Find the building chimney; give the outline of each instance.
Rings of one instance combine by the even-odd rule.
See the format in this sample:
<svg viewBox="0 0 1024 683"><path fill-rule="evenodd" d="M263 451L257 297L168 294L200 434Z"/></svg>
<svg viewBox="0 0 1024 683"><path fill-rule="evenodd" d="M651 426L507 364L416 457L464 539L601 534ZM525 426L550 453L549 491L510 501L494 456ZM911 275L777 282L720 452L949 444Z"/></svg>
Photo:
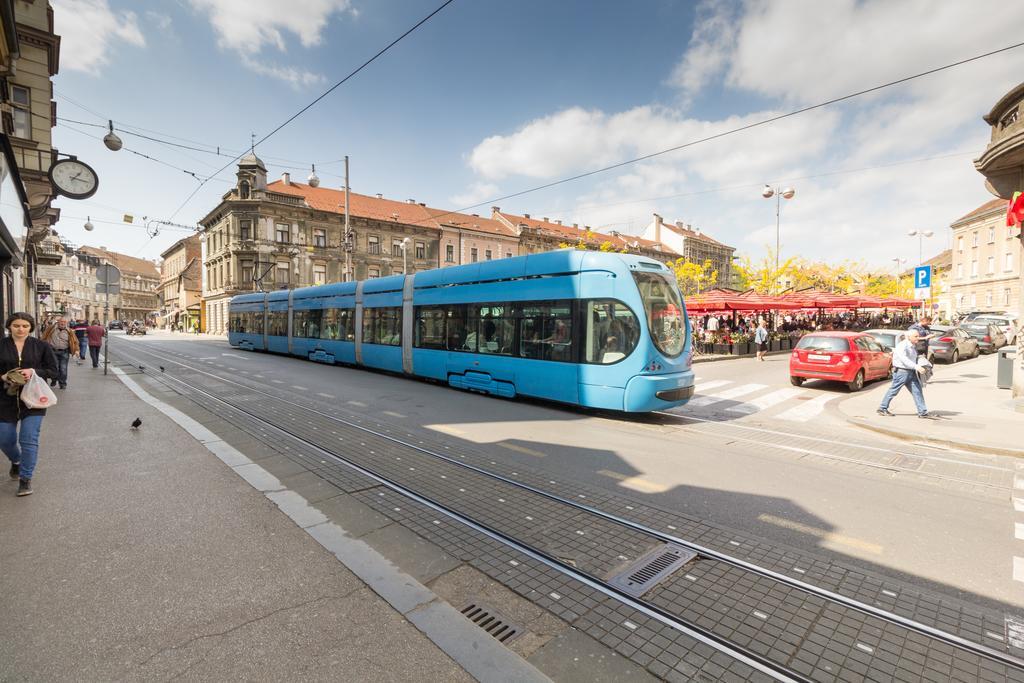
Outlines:
<svg viewBox="0 0 1024 683"><path fill-rule="evenodd" d="M694 227L693 230L696 233L694 234L700 235L701 233L701 229L698 227Z"/></svg>
<svg viewBox="0 0 1024 683"><path fill-rule="evenodd" d="M546 222L550 222L548 217L543 217L543 221Z"/></svg>
<svg viewBox="0 0 1024 683"><path fill-rule="evenodd" d="M418 204L422 207L425 207L426 205L426 204L421 202L421 203Z"/></svg>
<svg viewBox="0 0 1024 683"><path fill-rule="evenodd" d="M473 213L475 214L470 214L475 217L479 217L479 214Z"/></svg>
<svg viewBox="0 0 1024 683"><path fill-rule="evenodd" d="M654 241L661 243L662 239L661 232L663 221L662 217L659 214L655 213L653 214L654 220Z"/></svg>
<svg viewBox="0 0 1024 683"><path fill-rule="evenodd" d="M500 207L498 206L493 206L491 207L492 213L496 213L500 212Z"/></svg>
<svg viewBox="0 0 1024 683"><path fill-rule="evenodd" d="M529 213L525 213L524 212L523 217L528 219L530 218L530 214Z"/></svg>
<svg viewBox="0 0 1024 683"><path fill-rule="evenodd" d="M377 199L381 199L383 198L382 193L376 193L376 197Z"/></svg>
<svg viewBox="0 0 1024 683"><path fill-rule="evenodd" d="M558 225L562 225L563 221L561 219L557 219L553 222Z"/></svg>
<svg viewBox="0 0 1024 683"><path fill-rule="evenodd" d="M408 204L416 204L416 200L411 198L406 200Z"/></svg>
<svg viewBox="0 0 1024 683"><path fill-rule="evenodd" d="M290 173L286 172L285 171L282 175L282 182L285 186L290 185Z"/></svg>

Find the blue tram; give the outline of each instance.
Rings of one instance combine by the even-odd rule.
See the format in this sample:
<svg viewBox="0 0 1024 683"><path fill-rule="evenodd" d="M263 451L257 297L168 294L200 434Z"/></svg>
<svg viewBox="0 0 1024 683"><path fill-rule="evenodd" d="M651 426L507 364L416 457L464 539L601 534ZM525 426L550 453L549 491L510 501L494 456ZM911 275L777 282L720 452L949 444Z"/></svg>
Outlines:
<svg viewBox="0 0 1024 683"><path fill-rule="evenodd" d="M638 256L568 249L368 280L236 296L230 301L229 343L236 348L289 354L325 363L342 363L434 379L456 387L506 397L521 395L596 408L630 412L657 411L686 403L694 391L689 325L674 275L664 264Z"/></svg>

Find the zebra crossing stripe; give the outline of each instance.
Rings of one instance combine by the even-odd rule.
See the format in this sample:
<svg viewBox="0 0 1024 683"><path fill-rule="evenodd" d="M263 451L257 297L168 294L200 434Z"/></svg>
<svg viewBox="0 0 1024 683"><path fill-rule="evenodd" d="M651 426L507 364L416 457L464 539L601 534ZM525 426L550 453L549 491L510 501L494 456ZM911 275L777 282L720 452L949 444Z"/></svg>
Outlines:
<svg viewBox="0 0 1024 683"><path fill-rule="evenodd" d="M747 414L751 414L756 412L765 410L804 393L804 390L796 388L784 388L758 397L734 406L727 407L725 411Z"/></svg>
<svg viewBox="0 0 1024 683"><path fill-rule="evenodd" d="M807 401L800 405L785 411L775 416L778 419L782 420L802 422L810 419L819 414L824 408L827 403L839 397L839 394L825 394L813 399Z"/></svg>
<svg viewBox="0 0 1024 683"><path fill-rule="evenodd" d="M767 388L767 385L759 384L746 384L709 395L702 395L690 401L688 405L694 407L701 407L716 403L733 399Z"/></svg>

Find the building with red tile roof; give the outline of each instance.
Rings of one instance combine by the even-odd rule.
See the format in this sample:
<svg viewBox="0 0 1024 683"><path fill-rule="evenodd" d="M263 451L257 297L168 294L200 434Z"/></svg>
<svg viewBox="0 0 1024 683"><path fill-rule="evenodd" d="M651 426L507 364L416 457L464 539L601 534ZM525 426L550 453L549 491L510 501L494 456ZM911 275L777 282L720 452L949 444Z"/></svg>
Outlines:
<svg viewBox="0 0 1024 683"><path fill-rule="evenodd" d="M734 257L735 248L716 240L699 229L679 221L667 224L660 215L655 213L652 221L642 233L644 237L664 245L688 261L701 264L709 260L717 274L717 285L728 286L732 284L732 264Z"/></svg>
<svg viewBox="0 0 1024 683"><path fill-rule="evenodd" d="M504 224L507 228L515 230L518 234L522 253L531 253L578 245L595 250L606 244L615 250L640 254L661 261L674 260L680 256L664 245L642 237L627 235L616 232L604 233L598 232L587 226L581 227L577 224L565 225L559 220L551 221L546 217L539 219L532 217L528 214L518 215L500 211L500 207L492 207L492 218Z"/></svg>
<svg viewBox="0 0 1024 683"><path fill-rule="evenodd" d="M992 199L952 222L952 259L949 291L951 296L951 313L965 313L978 310L1010 312L1017 312L1021 294L1020 282L1021 260L1024 256L1020 239L1016 239L1017 229L1006 226L1007 199Z"/></svg>

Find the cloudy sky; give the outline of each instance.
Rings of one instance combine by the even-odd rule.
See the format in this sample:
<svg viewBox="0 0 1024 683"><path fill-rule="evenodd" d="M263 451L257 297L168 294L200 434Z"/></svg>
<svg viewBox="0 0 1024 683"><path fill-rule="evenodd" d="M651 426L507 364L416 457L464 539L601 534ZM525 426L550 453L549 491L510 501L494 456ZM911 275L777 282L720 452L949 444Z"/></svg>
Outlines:
<svg viewBox="0 0 1024 683"><path fill-rule="evenodd" d="M777 0L767 1L456 0L423 27L256 149L274 178L286 171L303 180L314 162L324 186L342 185L342 156L350 155L353 190L454 209L485 213L496 198L679 145L1019 42L1024 3L903 0ZM60 73L54 80L59 124L54 133L57 147L94 165L101 178L99 192L89 201L61 200L60 233L72 241L152 258L187 232L167 227L152 239L141 224L141 216L194 225L233 184L233 166L218 173L252 138L264 136L440 4L437 0L51 0L62 39ZM763 183L794 186L797 196L782 207L782 253L830 260L859 259L881 269L900 256L916 262L919 243L905 234L912 227L936 230L924 257L947 247L948 224L990 198L972 164L990 134L981 118L1024 74L1024 47L851 100L597 175L498 202L501 209L636 234L656 211L669 220L683 220L757 258L775 238L775 204L760 197ZM128 152L109 153L100 142L108 118L119 128ZM88 215L97 228L90 234L81 229ZM135 216L134 226L121 222L125 212Z"/></svg>

